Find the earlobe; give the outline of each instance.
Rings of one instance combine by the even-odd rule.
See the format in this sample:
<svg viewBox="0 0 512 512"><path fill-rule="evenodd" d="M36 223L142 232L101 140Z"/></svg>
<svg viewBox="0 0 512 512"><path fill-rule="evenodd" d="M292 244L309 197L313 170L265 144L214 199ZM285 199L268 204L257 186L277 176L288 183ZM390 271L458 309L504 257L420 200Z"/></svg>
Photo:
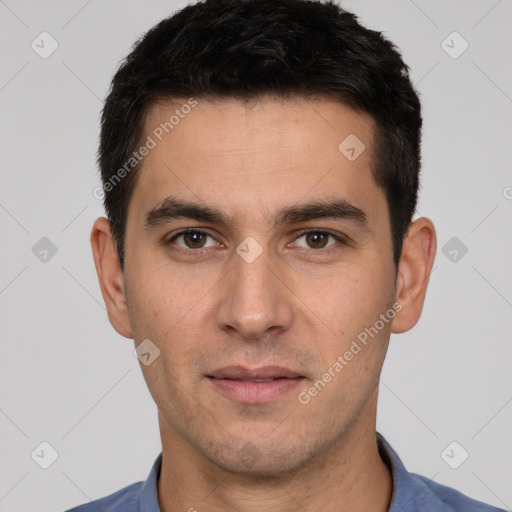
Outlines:
<svg viewBox="0 0 512 512"><path fill-rule="evenodd" d="M401 304L402 308L393 321L392 328L393 333L405 332L413 327L418 321L421 315L431 271L436 253L436 233L432 222L426 218L419 218L411 223L403 244L402 253L396 283L396 300Z"/></svg>
<svg viewBox="0 0 512 512"><path fill-rule="evenodd" d="M133 338L129 316L126 303L123 274L112 236L109 220L104 217L100 217L94 223L92 229L90 238L95 266L98 277L102 295L107 309L109 320L116 331L123 336L127 338Z"/></svg>

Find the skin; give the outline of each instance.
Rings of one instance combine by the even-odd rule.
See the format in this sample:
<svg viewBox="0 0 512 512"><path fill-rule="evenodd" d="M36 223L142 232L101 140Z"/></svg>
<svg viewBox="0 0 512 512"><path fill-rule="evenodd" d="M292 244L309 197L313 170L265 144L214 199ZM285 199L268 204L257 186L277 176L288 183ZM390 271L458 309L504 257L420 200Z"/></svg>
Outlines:
<svg viewBox="0 0 512 512"><path fill-rule="evenodd" d="M398 272L394 265L388 207L383 190L377 186L371 173L374 123L371 118L329 98L283 100L267 97L246 104L236 101L201 102L146 156L129 206L125 245L125 272L121 270L107 219L96 219L90 238L100 285L112 325L122 335L139 343L148 337L162 352L149 366L141 365L148 387L158 407L163 459L157 494L163 512L191 510L240 511L387 511L391 499L392 481L389 470L379 456L375 437L378 381L391 333L405 332L419 320L436 249L435 231L431 221L423 217L412 222L405 240ZM237 403L218 392L206 375L229 364L255 368L272 364L290 368L305 377L294 390L264 404ZM343 199L366 213L366 227L350 219L327 218L273 225L279 209L325 199ZM299 402L297 394L310 388L365 329L374 324L397 301L401 311L306 405ZM145 229L145 215L168 196L220 210L229 220L226 226L183 217ZM146 118L144 140L159 123L167 121L177 105L155 104ZM355 134L367 147L355 161L349 161L337 148L349 134ZM249 264L235 250L249 236L263 248L261 254ZM210 235L198 240L207 247L201 249L183 237L169 241L184 228L198 228ZM318 230L345 237L346 243L319 235ZM316 239L301 234L304 229L317 232Z"/></svg>

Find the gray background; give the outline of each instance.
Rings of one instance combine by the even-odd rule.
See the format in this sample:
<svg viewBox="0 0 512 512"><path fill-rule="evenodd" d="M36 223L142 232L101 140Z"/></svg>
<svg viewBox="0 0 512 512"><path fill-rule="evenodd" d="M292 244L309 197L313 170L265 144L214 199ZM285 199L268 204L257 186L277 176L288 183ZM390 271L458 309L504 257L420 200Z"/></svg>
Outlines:
<svg viewBox="0 0 512 512"><path fill-rule="evenodd" d="M91 191L99 184L95 161L99 114L114 69L136 39L157 22L186 3L174 1L26 1L0 0L2 63L0 67L1 149L0 226L3 241L0 253L0 317L2 348L0 375L0 511L55 511L105 495L135 481L145 479L160 448L156 411L133 353L133 341L120 337L109 324L94 269L89 240L91 224L104 210ZM378 430L386 436L410 470L455 487L473 497L510 510L512 506L512 283L511 62L512 6L510 0L450 1L352 1L342 3L357 14L366 25L381 30L401 48L421 95L424 109L423 182L419 213L430 217L437 225L439 248L422 319L410 333L393 336L382 376ZM30 46L43 30L49 32L60 46L48 59L42 59ZM41 468L30 456L43 440L51 444L60 456L47 470ZM470 454L458 469L450 468L440 454L454 440ZM447 54L441 43L455 30L468 42L469 48L456 59ZM48 253L44 262L37 241L46 236L57 247L57 254ZM453 35L446 43L453 54L462 50L463 40ZM454 461L462 453L458 447L451 454Z"/></svg>

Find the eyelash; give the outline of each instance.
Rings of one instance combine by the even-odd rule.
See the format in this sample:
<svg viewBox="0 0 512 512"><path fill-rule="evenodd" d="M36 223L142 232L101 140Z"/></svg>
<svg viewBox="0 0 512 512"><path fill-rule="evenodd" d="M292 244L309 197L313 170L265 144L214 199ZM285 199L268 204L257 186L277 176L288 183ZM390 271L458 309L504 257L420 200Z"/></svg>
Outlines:
<svg viewBox="0 0 512 512"><path fill-rule="evenodd" d="M309 229L301 232L297 235L296 240L310 233L322 234L330 236L336 240L339 243L346 246L349 245L348 239L340 235L337 235L329 231L323 230ZM211 238L215 238L208 233L199 229L189 228L179 232L163 243L167 246L170 246L172 242L181 236L192 233L197 233ZM198 257L202 255L211 248L199 249L187 249L178 246L172 249L183 254ZM329 253L332 249L336 249L336 245L332 245L322 249L304 249L310 253Z"/></svg>

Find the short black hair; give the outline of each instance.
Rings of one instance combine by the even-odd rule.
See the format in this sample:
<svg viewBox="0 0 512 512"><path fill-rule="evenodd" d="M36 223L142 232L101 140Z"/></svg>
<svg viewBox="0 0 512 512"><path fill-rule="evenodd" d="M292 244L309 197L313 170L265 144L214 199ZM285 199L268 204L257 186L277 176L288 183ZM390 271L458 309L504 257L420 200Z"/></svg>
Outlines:
<svg viewBox="0 0 512 512"><path fill-rule="evenodd" d="M157 101L234 99L249 101L270 95L285 98L299 96L304 98L323 97L337 100L357 111L368 113L375 122L372 170L375 181L385 192L389 209L395 265L399 263L403 241L415 210L418 196L420 166L421 112L419 97L409 78L409 70L396 47L379 32L363 27L354 15L331 1L301 0L204 0L185 7L157 24L138 40L115 74L102 113L98 160L103 184L105 209L110 222L120 264L124 269L124 243L128 206L141 165L132 157L141 143L146 114Z"/></svg>

